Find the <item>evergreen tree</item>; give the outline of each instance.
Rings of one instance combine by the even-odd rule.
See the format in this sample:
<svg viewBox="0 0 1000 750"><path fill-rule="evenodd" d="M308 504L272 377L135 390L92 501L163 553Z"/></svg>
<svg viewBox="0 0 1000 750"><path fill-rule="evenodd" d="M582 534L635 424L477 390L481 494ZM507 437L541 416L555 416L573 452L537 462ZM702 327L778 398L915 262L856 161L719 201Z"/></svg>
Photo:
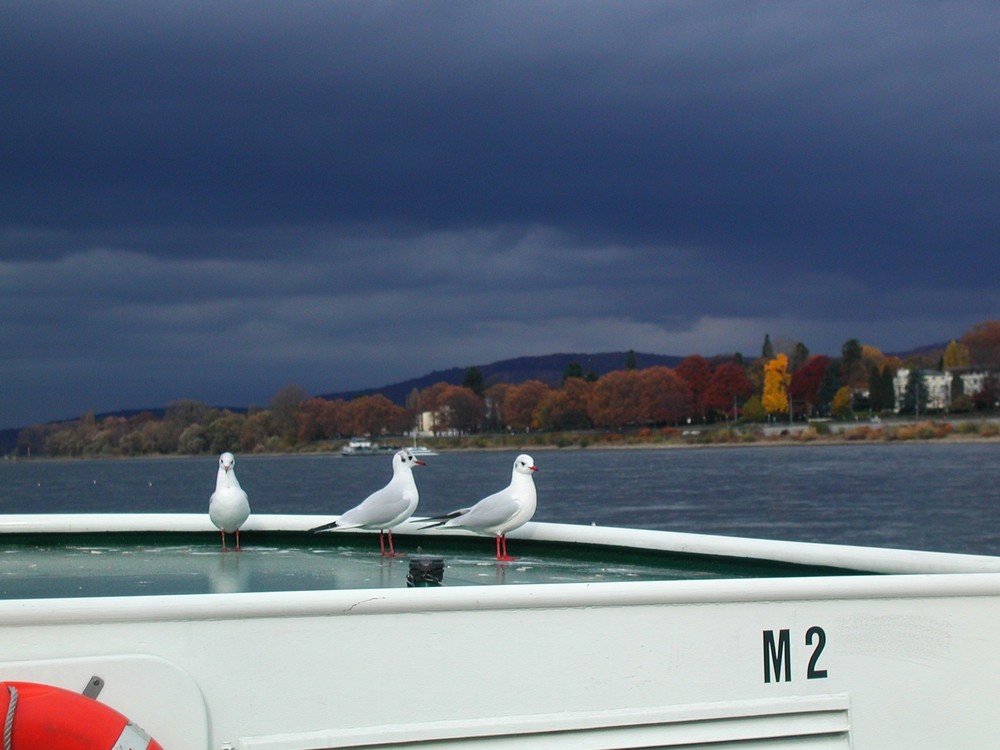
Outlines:
<svg viewBox="0 0 1000 750"><path fill-rule="evenodd" d="M875 412L881 412L890 409L893 398L892 393L892 384L890 379L888 383L888 393L886 387L886 383L877 364L872 363L869 368L868 380L869 384L869 405L871 410Z"/></svg>
<svg viewBox="0 0 1000 750"><path fill-rule="evenodd" d="M634 350L630 350L627 354L626 361L626 370L635 370L637 365L636 360L636 355Z"/></svg>
<svg viewBox="0 0 1000 750"><path fill-rule="evenodd" d="M581 365L576 362L570 362L567 366L562 378L562 382L564 385L568 379L575 378L584 378L584 373Z"/></svg>
<svg viewBox="0 0 1000 750"><path fill-rule="evenodd" d="M950 388L949 401L952 406L958 401L961 401L963 396L965 395L964 390L964 383L961 377L953 376L952 379Z"/></svg>
<svg viewBox="0 0 1000 750"><path fill-rule="evenodd" d="M846 384L856 387L861 386L864 380L864 370L862 362L863 358L863 347L857 339L850 339L843 344L842 349L842 364L843 378Z"/></svg>
<svg viewBox="0 0 1000 750"><path fill-rule="evenodd" d="M485 380L481 370L477 367L473 366L466 369L462 386L473 391L477 396L482 397L485 390Z"/></svg>
<svg viewBox="0 0 1000 750"><path fill-rule="evenodd" d="M844 384L842 374L842 362L838 359L831 360L824 373L817 391L817 409L820 414L830 414L833 400L837 392Z"/></svg>
<svg viewBox="0 0 1000 750"><path fill-rule="evenodd" d="M769 334L765 334L764 344L763 342L761 357L766 360L769 361L773 360L775 356L774 349Z"/></svg>
<svg viewBox="0 0 1000 750"><path fill-rule="evenodd" d="M791 358L789 368L791 372L795 372L807 363L810 354L809 350L802 342L798 342L795 347Z"/></svg>
<svg viewBox="0 0 1000 750"><path fill-rule="evenodd" d="M910 370L907 380L906 390L904 394L900 412L904 414L912 414L916 416L926 414L928 395L923 371L915 368Z"/></svg>

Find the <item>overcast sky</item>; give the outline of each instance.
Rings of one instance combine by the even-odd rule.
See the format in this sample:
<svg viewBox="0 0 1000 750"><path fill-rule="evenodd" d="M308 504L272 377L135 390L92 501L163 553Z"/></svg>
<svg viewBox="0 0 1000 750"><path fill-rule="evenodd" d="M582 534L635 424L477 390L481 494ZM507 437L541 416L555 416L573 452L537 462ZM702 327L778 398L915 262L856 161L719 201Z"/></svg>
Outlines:
<svg viewBox="0 0 1000 750"><path fill-rule="evenodd" d="M190 398L218 405L264 405L286 383L317 393L385 385L444 368L536 354L633 350L673 355L759 352L765 335L804 342L813 353L837 353L849 337L891 352L958 337L979 321L1000 317L1000 3L985 2L543 2L339 2L2 0L0 21L0 428Z"/></svg>

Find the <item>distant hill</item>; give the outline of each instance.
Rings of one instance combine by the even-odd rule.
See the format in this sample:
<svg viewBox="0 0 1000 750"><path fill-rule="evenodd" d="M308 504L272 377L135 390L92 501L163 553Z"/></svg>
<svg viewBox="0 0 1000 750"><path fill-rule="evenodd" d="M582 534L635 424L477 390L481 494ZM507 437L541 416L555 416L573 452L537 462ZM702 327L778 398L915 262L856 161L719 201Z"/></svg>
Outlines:
<svg viewBox="0 0 1000 750"><path fill-rule="evenodd" d="M946 349L949 342L943 342L945 343L928 344L908 350L900 352L894 352L886 353L886 356L894 356L904 361L910 357L942 355Z"/></svg>
<svg viewBox="0 0 1000 750"><path fill-rule="evenodd" d="M593 354L566 353L508 359L485 365L475 365L482 374L487 386L497 383L520 383L530 380L539 380L554 387L560 384L568 366L573 363L579 364L585 374L591 372L598 376L625 368L628 355L625 351ZM348 400L360 396L380 393L395 403L403 405L413 389L421 390L440 382L461 386L468 367L456 367L429 373L423 376L393 384L361 390L321 394L323 398ZM635 352L636 368L658 366L676 367L684 357Z"/></svg>

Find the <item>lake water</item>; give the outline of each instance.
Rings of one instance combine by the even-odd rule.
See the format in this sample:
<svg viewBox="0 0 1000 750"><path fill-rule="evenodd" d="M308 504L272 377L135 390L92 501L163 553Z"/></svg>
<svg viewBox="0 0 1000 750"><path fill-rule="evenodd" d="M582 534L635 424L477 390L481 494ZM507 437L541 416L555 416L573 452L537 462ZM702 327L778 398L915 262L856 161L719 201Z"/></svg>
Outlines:
<svg viewBox="0 0 1000 750"><path fill-rule="evenodd" d="M1000 443L909 443L899 444L628 450L535 450L539 502L535 520L644 528L753 537L1000 555L1000 517L995 506L1000 495ZM0 461L0 513L95 512L205 512L215 481L217 457L94 461ZM237 473L256 513L341 513L387 481L391 473L389 457L291 456L245 456L237 457ZM515 452L455 452L428 458L416 474L421 500L417 515L430 515L466 505L507 485Z"/></svg>

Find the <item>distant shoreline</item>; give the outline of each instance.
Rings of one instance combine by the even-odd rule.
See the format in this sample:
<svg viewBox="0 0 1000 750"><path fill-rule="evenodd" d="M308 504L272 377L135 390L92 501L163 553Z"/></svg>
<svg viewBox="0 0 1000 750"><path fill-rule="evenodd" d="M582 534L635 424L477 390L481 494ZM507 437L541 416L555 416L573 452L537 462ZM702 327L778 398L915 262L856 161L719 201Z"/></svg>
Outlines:
<svg viewBox="0 0 1000 750"><path fill-rule="evenodd" d="M561 451L566 450L678 450L716 448L750 448L773 447L792 448L864 445L976 445L1000 443L1000 423L988 420L974 423L926 422L897 422L880 426L863 423L838 425L827 434L820 434L811 426L795 426L790 432L778 426L743 425L738 429L714 427L664 431L647 435L641 433L572 433L480 434L464 436L423 438L419 442L441 453ZM170 460L174 459L211 458L214 454L153 453L137 455L111 455L4 457L0 462L105 461L140 459ZM319 441L293 450L245 452L241 455L268 457L341 457L340 448L348 441L336 439ZM413 438L401 436L381 438L381 445L405 448ZM343 457L362 461L379 456Z"/></svg>

